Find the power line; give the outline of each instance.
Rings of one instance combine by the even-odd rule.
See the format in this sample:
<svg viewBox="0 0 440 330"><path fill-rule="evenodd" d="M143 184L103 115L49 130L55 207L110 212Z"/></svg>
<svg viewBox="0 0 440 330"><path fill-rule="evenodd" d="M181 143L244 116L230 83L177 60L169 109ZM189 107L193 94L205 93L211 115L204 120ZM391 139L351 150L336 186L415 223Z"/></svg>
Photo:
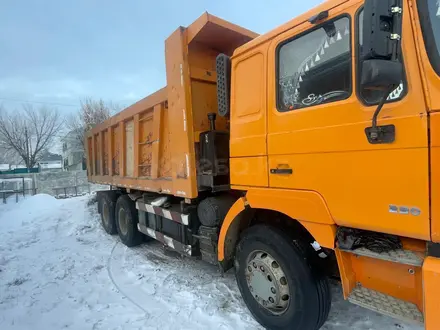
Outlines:
<svg viewBox="0 0 440 330"><path fill-rule="evenodd" d="M18 99L1 97L0 96L0 100L10 101L14 102L31 103L48 105L61 106L74 107L78 107L81 105L77 104L66 104L62 103L50 102L32 101L23 99Z"/></svg>

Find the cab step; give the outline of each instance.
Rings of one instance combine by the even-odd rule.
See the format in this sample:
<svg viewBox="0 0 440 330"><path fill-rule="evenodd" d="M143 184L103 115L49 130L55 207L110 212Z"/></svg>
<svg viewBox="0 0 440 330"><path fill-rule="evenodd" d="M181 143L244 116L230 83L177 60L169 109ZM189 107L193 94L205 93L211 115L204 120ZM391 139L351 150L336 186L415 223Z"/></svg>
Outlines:
<svg viewBox="0 0 440 330"><path fill-rule="evenodd" d="M393 318L403 321L420 324L424 324L424 319L422 314L419 310L416 305L393 297L364 287L355 287L348 297L349 301L354 304Z"/></svg>
<svg viewBox="0 0 440 330"><path fill-rule="evenodd" d="M407 250L400 249L387 252L379 253L372 251L362 247L354 250L341 249L341 251L354 254L359 256L363 256L383 260L403 264L421 267L423 263L423 254Z"/></svg>

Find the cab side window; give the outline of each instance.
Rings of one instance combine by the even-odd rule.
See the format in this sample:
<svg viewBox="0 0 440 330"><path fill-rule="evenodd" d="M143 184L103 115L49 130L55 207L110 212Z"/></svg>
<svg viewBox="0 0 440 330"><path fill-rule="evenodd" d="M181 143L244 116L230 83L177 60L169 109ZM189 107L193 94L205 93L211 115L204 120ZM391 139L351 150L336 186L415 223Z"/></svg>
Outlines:
<svg viewBox="0 0 440 330"><path fill-rule="evenodd" d="M379 103L383 96L384 92L382 91L367 89L362 89L359 83L361 79L360 77L362 64L362 56L361 58L363 43L363 37L362 33L363 29L363 23L364 11L363 9L357 15L358 33L357 37L358 43L357 55L358 63L357 62L358 70L358 77L357 81L359 90L358 95L361 100L368 105L374 105ZM387 101L388 102L396 101L402 99L406 95L407 89L406 82L402 81L398 87L393 91L389 94ZM402 59L399 60L402 61Z"/></svg>
<svg viewBox="0 0 440 330"><path fill-rule="evenodd" d="M345 16L334 20L326 22L313 30L302 35L286 41L277 47L277 109L282 112L300 109L315 105L338 101L349 98L352 92L350 19Z"/></svg>

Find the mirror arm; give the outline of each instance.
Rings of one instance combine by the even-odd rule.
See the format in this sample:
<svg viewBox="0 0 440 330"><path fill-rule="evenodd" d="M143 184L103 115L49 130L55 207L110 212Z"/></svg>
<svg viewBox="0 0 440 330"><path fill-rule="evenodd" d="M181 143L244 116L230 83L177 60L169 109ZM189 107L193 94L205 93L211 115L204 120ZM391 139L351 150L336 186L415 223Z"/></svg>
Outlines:
<svg viewBox="0 0 440 330"><path fill-rule="evenodd" d="M365 129L365 133L370 144L374 144L393 143L395 139L395 125L390 125L378 126L377 123L378 116L387 100L387 99L390 94L396 87L396 85L391 85L386 91L376 109L373 116L372 123L372 127L368 127Z"/></svg>
<svg viewBox="0 0 440 330"><path fill-rule="evenodd" d="M374 113L372 121L372 130L371 134L376 133L376 139L377 137L377 130L378 132L377 125L377 118L386 102L388 97L390 94L396 87L395 85L391 85L385 92L379 104Z"/></svg>

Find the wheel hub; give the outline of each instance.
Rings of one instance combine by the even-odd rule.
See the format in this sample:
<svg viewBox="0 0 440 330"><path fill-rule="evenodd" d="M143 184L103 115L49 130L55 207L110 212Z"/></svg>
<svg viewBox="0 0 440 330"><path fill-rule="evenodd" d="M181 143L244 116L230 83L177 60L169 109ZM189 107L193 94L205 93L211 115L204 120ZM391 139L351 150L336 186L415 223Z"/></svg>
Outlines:
<svg viewBox="0 0 440 330"><path fill-rule="evenodd" d="M278 315L284 313L288 308L290 300L290 292L286 277L278 262L268 253L261 251L256 251L251 253L247 261L246 276L248 287L252 295L257 302L272 313Z"/></svg>

